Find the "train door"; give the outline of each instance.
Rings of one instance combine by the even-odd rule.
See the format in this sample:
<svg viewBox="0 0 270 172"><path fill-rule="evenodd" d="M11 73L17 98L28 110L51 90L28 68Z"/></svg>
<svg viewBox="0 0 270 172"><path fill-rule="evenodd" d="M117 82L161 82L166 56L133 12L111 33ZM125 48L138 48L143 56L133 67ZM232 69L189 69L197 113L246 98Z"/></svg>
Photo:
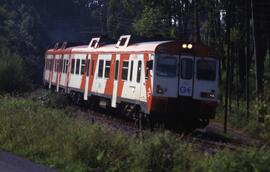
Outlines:
<svg viewBox="0 0 270 172"><path fill-rule="evenodd" d="M86 75L85 73L86 77L85 81L84 94L84 100L88 100L88 95L89 85L89 81L91 66L91 56L89 53L86 58Z"/></svg>
<svg viewBox="0 0 270 172"><path fill-rule="evenodd" d="M49 77L49 89L51 89L53 77L56 60L55 57L57 55L52 55L51 62L50 70Z"/></svg>
<svg viewBox="0 0 270 172"><path fill-rule="evenodd" d="M137 81L139 81L140 86L139 91L140 89L140 98L139 100L143 102L146 102L146 88L147 90L146 85L147 81L146 72L146 63L148 60L148 58L143 55L145 54L139 54L138 57L139 62L138 65L138 70Z"/></svg>
<svg viewBox="0 0 270 172"><path fill-rule="evenodd" d="M61 81L62 73L62 68L64 56L64 54L60 55L59 54L59 59L57 61L57 69L56 73L57 71L56 82L56 92L59 92L60 85Z"/></svg>
<svg viewBox="0 0 270 172"><path fill-rule="evenodd" d="M193 93L193 81L194 61L194 57L188 56L181 56L180 61L180 65L179 85L179 96L191 97Z"/></svg>
<svg viewBox="0 0 270 172"><path fill-rule="evenodd" d="M135 100L136 98L136 93L139 88L140 85L137 84L135 80L134 74L135 72L134 73L135 67L135 62L137 59L137 55L135 54L131 54L129 60L129 67L127 79L126 84L125 82L126 87L124 87L123 94L124 92L124 97L130 99Z"/></svg>
<svg viewBox="0 0 270 172"><path fill-rule="evenodd" d="M112 107L116 108L117 98L118 84L118 80L122 78L119 78L119 74L120 62L120 54L118 54L117 53L116 58L115 66L114 75L113 90L111 104Z"/></svg>

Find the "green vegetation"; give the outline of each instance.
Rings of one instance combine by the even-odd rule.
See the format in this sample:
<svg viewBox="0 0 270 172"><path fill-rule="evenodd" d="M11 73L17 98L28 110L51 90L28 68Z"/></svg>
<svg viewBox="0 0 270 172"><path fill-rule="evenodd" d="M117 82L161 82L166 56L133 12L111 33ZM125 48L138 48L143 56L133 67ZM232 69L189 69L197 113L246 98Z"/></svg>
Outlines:
<svg viewBox="0 0 270 172"><path fill-rule="evenodd" d="M225 150L213 155L202 154L199 148L189 143L186 143L168 132L146 133L139 137L126 135L114 129L109 128L96 124L91 124L87 121L78 117L69 110L63 109L59 110L46 107L29 99L5 97L0 97L0 112L1 116L0 121L0 148L26 157L43 164L66 171L93 171L97 170L106 171L225 171L237 171L240 169L243 171L269 171L268 163L270 160L270 152L268 148L252 148L248 150L231 151Z"/></svg>
<svg viewBox="0 0 270 172"><path fill-rule="evenodd" d="M246 117L246 105L244 101L239 101L239 103L233 102L232 104L230 109L229 107L228 125L233 128L238 129L244 132L245 132L255 139L257 139L269 142L270 138L270 110L269 93L265 93L265 96L261 97L260 99L251 101L251 106L249 111L250 115L250 117ZM217 116L216 121L219 122L223 123L224 117L224 109L220 105L217 112Z"/></svg>

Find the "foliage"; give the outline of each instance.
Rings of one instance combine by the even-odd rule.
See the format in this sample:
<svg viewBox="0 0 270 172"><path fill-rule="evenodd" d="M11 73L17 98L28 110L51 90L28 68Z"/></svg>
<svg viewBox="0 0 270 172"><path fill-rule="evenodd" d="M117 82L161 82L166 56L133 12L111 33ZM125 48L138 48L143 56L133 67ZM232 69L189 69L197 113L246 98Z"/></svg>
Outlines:
<svg viewBox="0 0 270 172"><path fill-rule="evenodd" d="M22 60L19 56L15 54L11 54L8 50L4 49L0 49L0 92L6 92L10 93L26 91L29 87L28 79L25 74L25 69L23 68L23 64Z"/></svg>
<svg viewBox="0 0 270 172"><path fill-rule="evenodd" d="M219 153L213 158L209 158L206 162L206 163L202 165L203 167L202 169L198 168L197 170L200 169L199 171L210 171L231 172L236 172L240 170L244 172L257 171L269 171L269 167L266 163L270 161L270 156L266 155L270 153L266 148L262 148L260 149L253 149L242 151L244 150L236 151L230 151L226 150Z"/></svg>
<svg viewBox="0 0 270 172"><path fill-rule="evenodd" d="M58 110L49 108L41 105L28 99L6 97L0 97L0 112L1 116L0 121L0 148L9 151L22 155L40 163L65 171L168 171L237 171L240 169L246 171L269 171L268 163L270 159L270 153L268 147L262 148L253 148L249 150L241 149L237 151L233 151L225 150L211 156L200 153L199 149L177 138L168 132L149 133L145 133L138 137L124 134L114 129L97 124L91 124L87 121L78 117L66 110Z"/></svg>
<svg viewBox="0 0 270 172"><path fill-rule="evenodd" d="M170 26L166 20L163 15L158 8L153 8L145 7L145 9L143 11L141 18L136 21L133 26L136 33L141 36L150 37L160 36L161 37L168 37L172 36L171 33Z"/></svg>

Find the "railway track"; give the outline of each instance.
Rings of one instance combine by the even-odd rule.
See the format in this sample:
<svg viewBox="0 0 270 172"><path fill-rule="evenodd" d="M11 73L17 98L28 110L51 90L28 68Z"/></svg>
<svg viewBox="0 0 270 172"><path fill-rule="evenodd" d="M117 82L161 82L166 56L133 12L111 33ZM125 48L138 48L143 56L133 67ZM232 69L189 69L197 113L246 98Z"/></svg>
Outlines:
<svg viewBox="0 0 270 172"><path fill-rule="evenodd" d="M199 149L208 154L212 154L216 153L221 150L226 149L232 150L236 150L246 146L236 141L230 139L222 135L213 132L209 132L205 130L196 130L188 134L184 134L178 131L170 130L176 137L189 143L197 145ZM102 110L91 110L83 108L78 108L77 113L78 117L82 117L87 120L91 123L96 123L104 125L112 129L119 130L129 135L137 135L147 131L151 129L147 127L142 128L138 128L138 127L133 120L124 117L118 116L113 116L109 114L105 114ZM154 128L153 130L154 132L160 130L167 129L165 128Z"/></svg>

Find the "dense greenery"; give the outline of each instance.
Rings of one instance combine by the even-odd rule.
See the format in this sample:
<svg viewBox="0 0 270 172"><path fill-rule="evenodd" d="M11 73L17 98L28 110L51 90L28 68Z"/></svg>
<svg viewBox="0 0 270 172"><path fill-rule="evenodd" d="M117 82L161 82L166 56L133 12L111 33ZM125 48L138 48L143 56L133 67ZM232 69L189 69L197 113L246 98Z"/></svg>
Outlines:
<svg viewBox="0 0 270 172"><path fill-rule="evenodd" d="M66 171L166 171L239 171L269 171L270 152L268 148L251 148L248 150L241 149L237 151L224 150L214 155L202 154L198 148L177 138L168 132L146 133L139 137L126 135L116 130L96 124L91 124L72 113L72 110L58 110L49 108L41 105L29 99L2 97L0 99L0 112L1 116L0 121L0 148L9 151L11 151L29 158L37 162Z"/></svg>
<svg viewBox="0 0 270 172"><path fill-rule="evenodd" d="M258 0L115 0L0 0L0 93L10 93L14 95L29 90L42 83L42 73L44 61L43 56L46 49L56 42L71 41L88 43L91 37L103 34L115 39L124 33L146 37L153 37L201 42L214 48L221 59L221 91L220 95L221 103L219 114L219 120L223 115L224 107L229 109L229 124L247 131L261 139L269 140L270 122L269 86L270 72L270 36L269 31L270 1ZM124 171L131 168L135 171L145 171L146 169L176 171L237 171L241 169L248 171L267 171L264 162L269 161L269 152L255 148L248 151L233 152L225 151L212 157L205 157L197 153L195 148L183 142L181 146L169 133L146 137L143 141L115 132L110 131L101 126L91 125L81 120L75 120L70 118L73 114L64 111L44 107L25 99L15 99L2 97L0 101L0 123L1 131L0 136L2 148L19 153L43 163L68 171L80 170L89 171L94 168L101 168L111 171ZM57 109L63 105L59 106L52 102Z"/></svg>

